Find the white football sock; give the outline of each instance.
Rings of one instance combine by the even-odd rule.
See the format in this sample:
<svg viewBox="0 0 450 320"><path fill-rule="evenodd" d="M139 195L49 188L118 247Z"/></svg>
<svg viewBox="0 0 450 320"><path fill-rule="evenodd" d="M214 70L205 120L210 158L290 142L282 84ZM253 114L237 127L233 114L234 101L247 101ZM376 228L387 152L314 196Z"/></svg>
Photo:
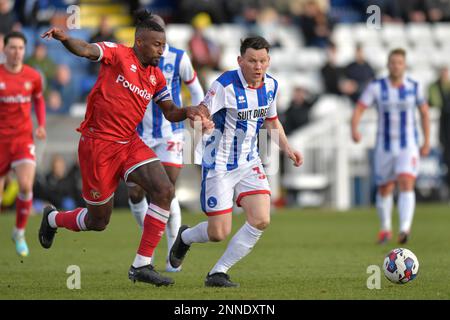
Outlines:
<svg viewBox="0 0 450 320"><path fill-rule="evenodd" d="M48 218L49 225L53 228L58 228L57 224L56 223L56 216L58 213L58 211L51 211L53 212L49 213Z"/></svg>
<svg viewBox="0 0 450 320"><path fill-rule="evenodd" d="M171 203L170 210L170 214L168 222L166 225L166 233L167 241L168 255L169 257L170 250L177 236L179 228L180 228L181 224L181 209L177 198L175 197L174 197Z"/></svg>
<svg viewBox="0 0 450 320"><path fill-rule="evenodd" d="M16 238L20 238L24 237L25 233L25 229L19 229L15 227L13 229L13 237Z"/></svg>
<svg viewBox="0 0 450 320"><path fill-rule="evenodd" d="M380 219L381 230L386 231L390 231L391 229L391 221L393 202L393 195L391 194L384 197L380 195L382 194L377 193L376 198L376 202L377 212Z"/></svg>
<svg viewBox="0 0 450 320"><path fill-rule="evenodd" d="M247 255L252 249L256 243L259 239L263 232L263 231L251 226L247 221L233 237L230 241L225 252L210 272L210 274L221 272L225 273L235 264Z"/></svg>
<svg viewBox="0 0 450 320"><path fill-rule="evenodd" d="M400 225L400 232L404 232L408 233L410 231L412 224L414 215L415 205L415 191L409 191L405 192L399 192L398 205Z"/></svg>
<svg viewBox="0 0 450 320"><path fill-rule="evenodd" d="M207 230L208 226L208 222L207 221L203 222L202 222L191 228L186 229L181 235L181 239L185 244L190 245L193 243L204 243L209 241L209 238Z"/></svg>
<svg viewBox="0 0 450 320"><path fill-rule="evenodd" d="M152 258L153 257L148 257L137 254L136 255L136 256L133 263L132 264L133 267L137 268L151 264Z"/></svg>
<svg viewBox="0 0 450 320"><path fill-rule="evenodd" d="M140 202L136 203L133 203L130 198L129 200L128 198L128 202L132 213L140 228L142 229L143 227L143 223L145 216L146 213L148 209L148 205L146 197L144 195L144 197Z"/></svg>

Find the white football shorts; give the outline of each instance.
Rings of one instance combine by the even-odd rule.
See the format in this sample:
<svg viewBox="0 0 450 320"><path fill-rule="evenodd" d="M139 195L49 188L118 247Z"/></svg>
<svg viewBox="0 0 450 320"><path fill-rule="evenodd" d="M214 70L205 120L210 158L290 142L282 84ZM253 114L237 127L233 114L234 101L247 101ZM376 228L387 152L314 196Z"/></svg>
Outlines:
<svg viewBox="0 0 450 320"><path fill-rule="evenodd" d="M266 194L270 195L270 187L263 167L259 158L249 163L244 166L240 166L232 171L217 171L213 169L208 169L202 168L201 201L202 209L206 215L210 216L231 213L233 206L233 201L236 194L236 204L240 207L240 202L243 197L256 194Z"/></svg>

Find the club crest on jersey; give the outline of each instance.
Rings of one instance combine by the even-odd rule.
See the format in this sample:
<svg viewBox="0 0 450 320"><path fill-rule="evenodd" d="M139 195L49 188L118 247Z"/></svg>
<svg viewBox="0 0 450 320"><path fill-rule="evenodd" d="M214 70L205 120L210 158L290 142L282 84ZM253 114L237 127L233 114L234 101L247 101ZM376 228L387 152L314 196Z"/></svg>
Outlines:
<svg viewBox="0 0 450 320"><path fill-rule="evenodd" d="M267 92L267 96L268 102L269 104L273 102L274 98L274 92L271 90Z"/></svg>
<svg viewBox="0 0 450 320"><path fill-rule="evenodd" d="M150 83L154 86L156 86L157 83L155 75L150 75L150 79L149 77Z"/></svg>
<svg viewBox="0 0 450 320"><path fill-rule="evenodd" d="M25 90L31 90L32 85L31 82L27 81L24 83L24 86Z"/></svg>
<svg viewBox="0 0 450 320"><path fill-rule="evenodd" d="M135 64L132 64L130 68L130 69L132 72L136 72L137 70L137 68Z"/></svg>
<svg viewBox="0 0 450 320"><path fill-rule="evenodd" d="M4 82L0 82L0 90L5 90L6 88L6 84Z"/></svg>
<svg viewBox="0 0 450 320"><path fill-rule="evenodd" d="M174 66L171 64L169 63L165 65L164 66L163 68L165 72L170 73L174 70Z"/></svg>

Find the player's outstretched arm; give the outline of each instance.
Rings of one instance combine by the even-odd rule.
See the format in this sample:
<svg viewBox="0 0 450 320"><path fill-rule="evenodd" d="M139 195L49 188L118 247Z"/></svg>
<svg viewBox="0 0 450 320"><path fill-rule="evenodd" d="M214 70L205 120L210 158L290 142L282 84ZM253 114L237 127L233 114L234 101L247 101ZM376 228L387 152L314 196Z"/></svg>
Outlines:
<svg viewBox="0 0 450 320"><path fill-rule="evenodd" d="M430 150L430 121L429 110L429 106L426 102L419 107L419 111L421 116L421 121L422 131L423 129L424 142L420 149L420 155L422 156L426 156L429 154Z"/></svg>
<svg viewBox="0 0 450 320"><path fill-rule="evenodd" d="M210 129L214 127L214 123L210 119L210 114L208 109L204 105L192 106L182 108L178 108L171 99L158 102L158 105L161 109L166 119L172 122L178 122L186 120L184 119L196 120L199 116L202 120L203 128Z"/></svg>
<svg viewBox="0 0 450 320"><path fill-rule="evenodd" d="M293 162L295 167L300 167L303 163L303 155L299 151L293 150L290 146L284 130L282 125L277 117L276 119L272 120L265 119L264 125L269 131L269 135L273 129L277 133L279 138L278 143L279 143L279 147Z"/></svg>
<svg viewBox="0 0 450 320"><path fill-rule="evenodd" d="M97 60L100 56L100 49L94 44L87 43L86 41L79 39L72 38L63 30L59 28L55 28L53 27L41 35L42 38L46 38L50 39L53 38L60 41L69 51L75 55L93 60Z"/></svg>
<svg viewBox="0 0 450 320"><path fill-rule="evenodd" d="M351 120L351 126L352 138L355 143L359 143L361 139L361 135L358 129L359 124L362 116L364 112L367 108L361 104L358 104L354 110Z"/></svg>

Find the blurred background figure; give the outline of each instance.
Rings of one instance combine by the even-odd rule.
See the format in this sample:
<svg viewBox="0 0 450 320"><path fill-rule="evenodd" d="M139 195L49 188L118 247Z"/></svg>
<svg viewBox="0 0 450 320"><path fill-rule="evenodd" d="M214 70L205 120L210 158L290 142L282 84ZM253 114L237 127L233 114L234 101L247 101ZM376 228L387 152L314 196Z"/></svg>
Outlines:
<svg viewBox="0 0 450 320"><path fill-rule="evenodd" d="M326 12L323 11L316 0L308 0L303 3L303 9L301 14L297 18L297 22L303 34L305 41L305 46L312 46L324 48L328 45L330 35L331 35L332 26L327 16Z"/></svg>
<svg viewBox="0 0 450 320"><path fill-rule="evenodd" d="M6 0L0 0L0 33L2 34L6 34L12 30L15 25L17 26L17 20L15 15L12 9L11 2L12 1Z"/></svg>
<svg viewBox="0 0 450 320"><path fill-rule="evenodd" d="M116 42L118 41L114 35L114 31L109 22L107 16L102 16L100 22L97 32L94 34L92 36L89 40L90 43L94 43L106 41L111 42ZM89 71L91 75L97 76L99 72L101 64L99 63L91 63L89 66Z"/></svg>
<svg viewBox="0 0 450 320"><path fill-rule="evenodd" d="M58 208L65 209L73 207L75 204L75 200L73 196L74 181L71 178L67 173L67 166L65 158L59 154L54 154L51 160L50 168L45 177L41 175L37 178L34 187L34 192L39 200L52 204Z"/></svg>
<svg viewBox="0 0 450 320"><path fill-rule="evenodd" d="M290 102L288 108L282 117L282 122L287 136L294 131L304 126L309 123L310 119L310 112L311 108L316 101L318 96L311 97L305 89L301 87L295 87L293 90L292 100Z"/></svg>
<svg viewBox="0 0 450 320"><path fill-rule="evenodd" d="M191 22L194 29L193 35L190 39L188 44L191 58L194 69L197 71L202 87L206 87L204 82L209 72L213 70L219 70L219 65L221 50L219 46L215 42L204 35L204 30L211 25L211 19L209 15L205 13L198 13Z"/></svg>
<svg viewBox="0 0 450 320"><path fill-rule="evenodd" d="M439 135L439 139L442 149L444 162L447 168L446 177L446 184L448 189L450 190L450 84L449 71L448 67L443 67L440 72L439 78L429 86L429 101L431 106L440 108Z"/></svg>
<svg viewBox="0 0 450 320"><path fill-rule="evenodd" d="M30 65L40 71L43 77L44 83L44 93L47 98L48 94L48 84L52 82L55 76L57 67L53 60L49 57L46 45L43 43L37 43L33 52L31 56L27 60L26 58L26 63Z"/></svg>
<svg viewBox="0 0 450 320"><path fill-rule="evenodd" d="M355 81L346 79L345 73L345 69L341 66L337 66L337 49L335 43L329 42L327 49L327 53L328 59L325 65L321 69L321 74L325 93L337 95L345 95L349 96L354 95L358 88L358 85Z"/></svg>
<svg viewBox="0 0 450 320"><path fill-rule="evenodd" d="M55 78L51 80L49 84L48 105L48 109L49 113L58 113L62 114L69 113L72 105L76 102L76 93L72 84L71 79L71 72L70 68L66 65L58 65L55 74Z"/></svg>
<svg viewBox="0 0 450 320"><path fill-rule="evenodd" d="M0 33L0 64L4 64L6 61L6 57L4 51L4 34Z"/></svg>
<svg viewBox="0 0 450 320"><path fill-rule="evenodd" d="M353 81L353 86L356 86L356 90L354 92L350 93L350 97L353 102L356 103L367 84L375 77L375 73L373 69L370 65L365 59L364 52L360 44L357 44L355 52L355 60L345 67L344 72L345 76L348 80Z"/></svg>
<svg viewBox="0 0 450 320"><path fill-rule="evenodd" d="M429 21L432 22L449 22L450 20L450 0L424 0L425 4L425 9L428 16Z"/></svg>

